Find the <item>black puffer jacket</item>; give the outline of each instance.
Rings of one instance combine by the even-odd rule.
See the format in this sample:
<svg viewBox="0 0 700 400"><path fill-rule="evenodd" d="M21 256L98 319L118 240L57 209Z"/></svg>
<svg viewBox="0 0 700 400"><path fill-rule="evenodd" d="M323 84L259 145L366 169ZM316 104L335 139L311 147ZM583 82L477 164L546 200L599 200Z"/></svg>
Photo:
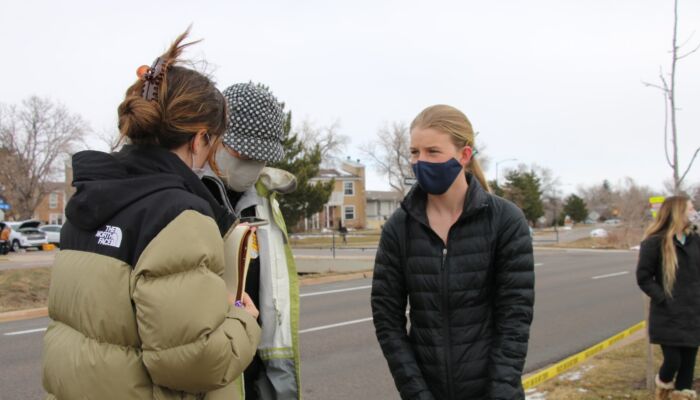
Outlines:
<svg viewBox="0 0 700 400"><path fill-rule="evenodd" d="M376 334L402 398L446 400L457 399L494 399L513 400L524 399L521 376L526 356L534 301L534 265L531 239L527 223L521 211L512 203L486 192L472 176L468 174L469 187L462 215L449 232L447 246L429 226L426 213L427 194L416 185L384 227L376 258L371 299ZM406 312L407 298L410 304L410 333L406 332Z"/></svg>
<svg viewBox="0 0 700 400"><path fill-rule="evenodd" d="M684 246L674 240L678 262L678 266L675 283L672 291L673 297L667 298L663 289L662 244L662 237L657 235L651 236L642 242L639 257L637 269L637 280L640 287L651 299L651 303L649 319L649 336L652 343L672 346L695 347L700 346L700 238L696 234L688 235Z"/></svg>

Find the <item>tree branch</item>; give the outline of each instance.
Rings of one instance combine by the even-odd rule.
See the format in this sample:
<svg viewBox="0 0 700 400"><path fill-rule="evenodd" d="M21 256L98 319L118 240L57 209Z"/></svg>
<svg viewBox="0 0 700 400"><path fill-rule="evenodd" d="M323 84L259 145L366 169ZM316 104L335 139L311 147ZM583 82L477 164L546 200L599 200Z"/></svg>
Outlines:
<svg viewBox="0 0 700 400"><path fill-rule="evenodd" d="M670 167L673 168L673 165L668 152L668 109L669 105L668 104L668 100L666 96L664 96L664 109L665 113L664 128L664 151L667 162Z"/></svg>
<svg viewBox="0 0 700 400"><path fill-rule="evenodd" d="M683 55L677 56L677 60L679 60L683 59L696 52L699 50L700 50L700 44L693 49Z"/></svg>
<svg viewBox="0 0 700 400"><path fill-rule="evenodd" d="M690 161L687 168L679 180L679 184L683 181L686 176L687 175L700 151L700 147L698 147L695 151L693 156Z"/></svg>

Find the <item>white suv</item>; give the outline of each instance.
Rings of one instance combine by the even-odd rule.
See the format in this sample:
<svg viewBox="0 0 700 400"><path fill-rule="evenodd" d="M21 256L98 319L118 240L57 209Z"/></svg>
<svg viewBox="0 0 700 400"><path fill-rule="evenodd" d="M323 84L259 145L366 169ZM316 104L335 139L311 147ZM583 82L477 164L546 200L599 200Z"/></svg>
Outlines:
<svg viewBox="0 0 700 400"><path fill-rule="evenodd" d="M38 229L41 221L33 220L25 220L27 221L7 222L5 223L12 229L10 236L9 243L13 251L17 252L21 249L34 247L41 250L43 245L48 243L46 234Z"/></svg>
<svg viewBox="0 0 700 400"><path fill-rule="evenodd" d="M41 225L38 229L46 234L48 243L56 245L60 245L60 234L62 225L52 224L47 225Z"/></svg>

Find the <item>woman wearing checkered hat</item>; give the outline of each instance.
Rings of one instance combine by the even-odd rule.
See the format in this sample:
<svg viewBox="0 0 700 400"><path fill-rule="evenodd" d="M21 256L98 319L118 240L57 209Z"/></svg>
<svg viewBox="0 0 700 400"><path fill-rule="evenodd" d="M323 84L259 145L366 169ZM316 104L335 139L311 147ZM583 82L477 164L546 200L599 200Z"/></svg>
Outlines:
<svg viewBox="0 0 700 400"><path fill-rule="evenodd" d="M281 105L267 88L253 83L242 83L229 86L223 93L228 105L228 122L226 131L223 136L223 147L217 151L215 161L223 176L219 177L209 171L203 178L205 184L220 202L241 218L251 217L266 220L267 224L257 227L258 256L251 261L245 290L259 307L262 336L255 359L244 373L245 399L277 400L282 399L301 399L299 342L298 337L299 305L297 272L287 238L287 229L276 196L296 190L296 179L291 173L278 169L266 167L267 163L279 161L283 156L283 127L285 116Z"/></svg>

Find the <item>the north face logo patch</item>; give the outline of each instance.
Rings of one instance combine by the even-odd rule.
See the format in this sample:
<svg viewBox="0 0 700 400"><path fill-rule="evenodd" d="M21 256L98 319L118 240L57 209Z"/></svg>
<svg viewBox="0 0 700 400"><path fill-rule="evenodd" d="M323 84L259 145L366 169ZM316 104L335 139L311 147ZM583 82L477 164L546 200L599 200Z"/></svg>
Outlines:
<svg viewBox="0 0 700 400"><path fill-rule="evenodd" d="M107 225L104 231L97 231L96 236L98 239L98 245L102 245L114 247L119 248L121 244L122 238L122 233L121 228Z"/></svg>

